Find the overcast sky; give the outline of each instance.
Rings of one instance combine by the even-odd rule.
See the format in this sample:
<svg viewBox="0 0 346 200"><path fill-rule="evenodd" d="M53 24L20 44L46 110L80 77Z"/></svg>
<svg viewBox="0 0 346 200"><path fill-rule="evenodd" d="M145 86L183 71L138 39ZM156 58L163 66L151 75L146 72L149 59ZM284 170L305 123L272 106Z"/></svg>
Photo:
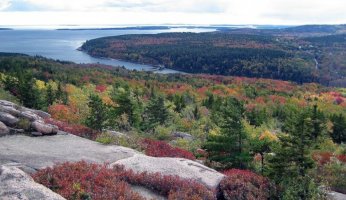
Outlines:
<svg viewBox="0 0 346 200"><path fill-rule="evenodd" d="M288 25L311 24L337 24L346 23L346 0L0 0L0 25L4 26L9 25L107 25L116 24L120 25L139 24L161 24L165 23L176 24L277 24Z"/></svg>

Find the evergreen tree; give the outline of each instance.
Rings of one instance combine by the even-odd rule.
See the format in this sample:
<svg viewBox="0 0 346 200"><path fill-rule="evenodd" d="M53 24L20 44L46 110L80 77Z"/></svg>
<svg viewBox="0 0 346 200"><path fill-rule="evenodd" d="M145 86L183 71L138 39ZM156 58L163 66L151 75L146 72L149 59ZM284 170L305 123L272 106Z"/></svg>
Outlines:
<svg viewBox="0 0 346 200"><path fill-rule="evenodd" d="M89 96L89 101L88 105L90 109L90 113L86 120L86 125L91 128L95 130L102 131L106 124L108 116L107 107L102 101L102 99L97 95L93 95L93 94Z"/></svg>
<svg viewBox="0 0 346 200"><path fill-rule="evenodd" d="M163 125L168 120L169 116L169 112L166 106L165 105L165 100L163 96L159 95L154 95L150 100L145 110L144 117L145 115L144 124L144 129L149 130L147 129L152 129L158 125Z"/></svg>
<svg viewBox="0 0 346 200"><path fill-rule="evenodd" d="M59 83L58 86L57 90L55 94L55 98L60 101L64 104L67 104L68 99L66 91L63 90L63 87L61 83Z"/></svg>
<svg viewBox="0 0 346 200"><path fill-rule="evenodd" d="M193 112L194 116L194 117L197 121L200 117L200 113L197 105L196 105Z"/></svg>
<svg viewBox="0 0 346 200"><path fill-rule="evenodd" d="M119 117L124 114L128 115L129 124L130 122L131 126L138 127L140 122L140 117L141 109L142 107L140 101L139 103L139 98L136 98L133 93L130 89L126 90L122 88L118 88L113 92L112 96L112 100L118 104L114 110L114 112L115 116Z"/></svg>
<svg viewBox="0 0 346 200"><path fill-rule="evenodd" d="M346 142L346 120L344 115L342 114L333 114L330 118L330 119L333 124L332 133L331 131L331 136L334 142L339 144L344 143Z"/></svg>
<svg viewBox="0 0 346 200"><path fill-rule="evenodd" d="M308 199L309 193L308 185L303 184L310 181L308 176L306 175L307 171L313 167L313 162L310 155L310 151L315 138L316 130L315 124L311 114L311 109L306 109L296 114L291 113L285 124L285 129L286 133L279 136L280 143L274 150L274 155L268 159L269 164L268 175L278 184L283 188L284 193L288 186L297 187L292 185L295 179L305 180L297 183L301 189L295 193L295 199ZM324 126L320 124L319 126Z"/></svg>
<svg viewBox="0 0 346 200"><path fill-rule="evenodd" d="M55 95L51 85L49 83L46 90L46 102L47 106L49 106L53 104L55 100Z"/></svg>
<svg viewBox="0 0 346 200"><path fill-rule="evenodd" d="M40 109L42 108L42 104L40 96L39 90L34 87L35 80L31 72L27 71L18 71L17 73L17 77L16 77L18 81L17 83L16 90L18 94L18 97L23 105L27 107L32 108Z"/></svg>
<svg viewBox="0 0 346 200"><path fill-rule="evenodd" d="M314 105L311 112L311 118L313 126L312 136L315 141L319 136L322 136L325 132L327 128L326 127L326 119L323 112L319 110L317 105Z"/></svg>
<svg viewBox="0 0 346 200"><path fill-rule="evenodd" d="M221 134L217 135L209 135L205 147L210 155L209 160L220 162L224 168L236 167L237 168L246 168L249 157L248 152L244 151L246 135L245 136L244 128L242 122L244 111L244 107L242 103L235 98L229 97L223 102L219 110L213 112L213 118L216 123L221 129Z"/></svg>

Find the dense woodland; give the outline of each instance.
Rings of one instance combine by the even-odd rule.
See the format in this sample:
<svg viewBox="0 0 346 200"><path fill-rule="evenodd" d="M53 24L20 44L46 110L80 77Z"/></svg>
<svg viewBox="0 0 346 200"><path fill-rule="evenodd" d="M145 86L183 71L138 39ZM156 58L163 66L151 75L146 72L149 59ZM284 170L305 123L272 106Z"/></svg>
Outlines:
<svg viewBox="0 0 346 200"><path fill-rule="evenodd" d="M199 159L209 166L223 172L233 179L225 179L220 186L224 194L235 195L244 194L244 199L325 199L324 193L317 187L322 185L335 191L346 193L346 90L342 88L331 88L314 83L300 84L279 80L209 75L160 74L131 71L121 68L93 65L81 65L65 62L57 62L43 58L12 54L1 54L0 59L1 81L0 98L21 103L25 106L48 111L53 117L48 122L57 125L63 130L107 144L114 144L126 146L142 151L151 156L181 157L194 160ZM189 133L193 139L173 137L175 132ZM126 137L119 137L106 130L114 130L124 133ZM74 167L83 166L87 168L97 167L79 163ZM210 198L210 193L202 193Z"/></svg>
<svg viewBox="0 0 346 200"><path fill-rule="evenodd" d="M165 67L190 73L202 73L276 79L293 81L298 83L317 82L327 85L340 86L345 86L346 63L343 58L346 50L345 26L303 26L293 28L269 30L245 29L238 29L208 33L167 33L152 35L130 35L100 38L87 41L81 48L92 56L116 58L136 62L156 65L161 64Z"/></svg>

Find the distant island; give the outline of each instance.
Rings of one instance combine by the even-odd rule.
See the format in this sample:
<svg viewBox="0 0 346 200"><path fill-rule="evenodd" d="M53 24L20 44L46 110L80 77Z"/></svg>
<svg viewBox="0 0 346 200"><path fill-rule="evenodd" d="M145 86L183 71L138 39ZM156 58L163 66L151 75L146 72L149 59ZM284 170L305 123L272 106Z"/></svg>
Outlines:
<svg viewBox="0 0 346 200"><path fill-rule="evenodd" d="M0 28L0 30L12 30L14 29L8 28Z"/></svg>
<svg viewBox="0 0 346 200"><path fill-rule="evenodd" d="M70 31L79 30L167 30L171 28L172 27L166 26L135 26L133 27L119 27L101 28L65 28L55 29L58 30L72 30Z"/></svg>
<svg viewBox="0 0 346 200"><path fill-rule="evenodd" d="M163 65L168 68L191 73L207 73L212 74L267 78L295 81L299 83L308 82L317 82L327 85L346 85L345 73L346 76L346 65L343 54L346 47L346 25L308 25L295 27L266 29L250 28L231 28L224 27L223 31L204 33L166 33L151 35L129 35L100 38L86 41L80 49L95 57L105 57L155 65Z"/></svg>

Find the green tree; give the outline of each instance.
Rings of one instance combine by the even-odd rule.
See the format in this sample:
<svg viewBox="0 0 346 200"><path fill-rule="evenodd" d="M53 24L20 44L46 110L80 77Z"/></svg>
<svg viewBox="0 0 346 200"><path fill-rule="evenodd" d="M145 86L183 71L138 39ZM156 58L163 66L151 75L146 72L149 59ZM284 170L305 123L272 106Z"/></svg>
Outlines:
<svg viewBox="0 0 346 200"><path fill-rule="evenodd" d="M331 132L331 136L334 142L339 144L344 143L346 142L346 120L344 115L342 114L333 114L330 118L331 122L333 123L333 127Z"/></svg>
<svg viewBox="0 0 346 200"><path fill-rule="evenodd" d="M132 126L138 128L140 123L141 118L140 115L142 109L142 105L139 101L139 98L136 98L134 94L130 89L118 88L113 91L113 92L111 96L113 101L117 103L117 105L115 108L113 113L114 113L116 117L120 117L121 115L126 114L131 125Z"/></svg>
<svg viewBox="0 0 346 200"><path fill-rule="evenodd" d="M244 111L244 107L242 103L235 98L229 97L222 103L219 110L213 112L213 118L216 123L221 129L221 133L216 135L209 135L204 147L206 148L210 156L209 159L213 161L216 161L222 164L224 168L236 167L237 168L246 168L249 160L249 154L244 150L246 143L245 145L246 136L242 122Z"/></svg>
<svg viewBox="0 0 346 200"><path fill-rule="evenodd" d="M41 98L41 95L38 89L34 87L35 80L31 71L16 70L13 74L12 77L8 77L5 81L5 88L12 92L15 96L17 96L22 104L27 107L32 108L41 109L43 106L43 102Z"/></svg>
<svg viewBox="0 0 346 200"><path fill-rule="evenodd" d="M46 90L46 102L47 106L49 106L53 104L55 100L55 94L53 90L51 85L49 83Z"/></svg>
<svg viewBox="0 0 346 200"><path fill-rule="evenodd" d="M60 101L64 104L67 104L68 99L67 95L68 96L65 90L63 90L63 87L61 83L59 83L58 86L57 90L55 94L55 98Z"/></svg>
<svg viewBox="0 0 346 200"><path fill-rule="evenodd" d="M91 94L89 98L89 102L88 105L90 109L90 112L86 120L86 125L91 128L95 130L102 131L102 130L105 126L108 118L107 106L103 103L101 98L97 95Z"/></svg>
<svg viewBox="0 0 346 200"><path fill-rule="evenodd" d="M158 125L163 125L168 120L169 116L169 112L165 104L165 98L161 95L154 95L149 101L144 113L144 130L148 130L152 129Z"/></svg>
<svg viewBox="0 0 346 200"><path fill-rule="evenodd" d="M279 145L274 150L274 154L268 160L268 175L283 189L283 193L285 193L289 187L293 187L292 183L296 179L305 180L300 182L295 182L301 189L292 194L296 195L294 199L309 199L310 189L306 183L310 181L308 176L306 175L307 171L313 167L313 161L311 158L310 153L314 140L316 131L314 122L311 116L311 109L305 109L295 114L292 113L286 120L285 127L286 134L279 135Z"/></svg>

